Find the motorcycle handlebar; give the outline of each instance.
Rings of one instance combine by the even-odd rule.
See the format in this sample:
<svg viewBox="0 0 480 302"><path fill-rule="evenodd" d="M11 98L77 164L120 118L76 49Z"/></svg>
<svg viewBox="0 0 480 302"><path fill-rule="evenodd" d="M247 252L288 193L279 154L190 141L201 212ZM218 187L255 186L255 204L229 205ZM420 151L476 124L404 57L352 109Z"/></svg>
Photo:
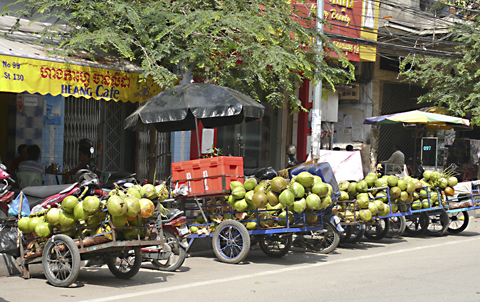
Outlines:
<svg viewBox="0 0 480 302"><path fill-rule="evenodd" d="M8 179L10 182L15 183L16 183L15 180L13 180L9 175Z"/></svg>

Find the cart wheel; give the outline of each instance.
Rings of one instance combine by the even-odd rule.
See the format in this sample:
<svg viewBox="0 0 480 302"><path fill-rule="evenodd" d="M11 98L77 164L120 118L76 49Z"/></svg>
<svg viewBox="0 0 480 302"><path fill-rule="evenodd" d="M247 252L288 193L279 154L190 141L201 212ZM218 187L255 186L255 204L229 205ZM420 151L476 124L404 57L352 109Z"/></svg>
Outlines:
<svg viewBox="0 0 480 302"><path fill-rule="evenodd" d="M212 239L213 250L217 258L221 261L226 263L237 264L245 259L250 249L250 236L245 226L238 221L230 220L226 220L217 226Z"/></svg>
<svg viewBox="0 0 480 302"><path fill-rule="evenodd" d="M458 212L448 213L450 221L450 222L449 226L447 230L449 233L456 234L461 232L465 230L467 227L469 223L469 216L468 211L460 211Z"/></svg>
<svg viewBox="0 0 480 302"><path fill-rule="evenodd" d="M156 259L152 260L152 264L158 269L162 271L175 271L182 266L185 260L186 256L186 252L184 248L179 245L178 241L178 237L172 232L168 230L164 230L165 243L168 244L172 252L168 258L164 260L158 260Z"/></svg>
<svg viewBox="0 0 480 302"><path fill-rule="evenodd" d="M340 232L340 243L350 243L349 239L351 238L352 233L354 229L355 228L351 225L347 225L343 227L341 227L345 230L342 232Z"/></svg>
<svg viewBox="0 0 480 302"><path fill-rule="evenodd" d="M390 225L390 221L389 218L383 218L376 220L374 224L368 225L367 224L365 228L365 232L364 236L368 239L373 240L380 240L384 238L388 233Z"/></svg>
<svg viewBox="0 0 480 302"><path fill-rule="evenodd" d="M449 217L445 209L440 209L428 213L427 215L429 223L426 230L429 235L436 236L440 236L444 235L448 228L450 221Z"/></svg>
<svg viewBox="0 0 480 302"><path fill-rule="evenodd" d="M393 238L399 237L402 236L405 230L406 226L406 220L404 216L393 216L389 218L390 222L390 227L387 236Z"/></svg>
<svg viewBox="0 0 480 302"><path fill-rule="evenodd" d="M269 235L265 235L259 242L260 248L267 256L276 258L280 258L287 254L290 249L292 245L292 235L282 234L273 234Z"/></svg>
<svg viewBox="0 0 480 302"><path fill-rule="evenodd" d="M67 287L73 283L77 279L80 269L80 253L74 241L69 237L62 234L54 235L54 236L48 240L43 251L42 258L42 262L44 273L47 279L53 286L60 287Z"/></svg>
<svg viewBox="0 0 480 302"><path fill-rule="evenodd" d="M141 266L142 260L142 253L140 248L135 248L134 250L126 251L120 253L114 256L107 258L106 260L108 267L111 272L115 277L125 279L129 279L135 276L138 272Z"/></svg>
<svg viewBox="0 0 480 302"><path fill-rule="evenodd" d="M352 226L352 232L350 238L345 242L348 243L356 243L360 241L364 235L365 233L365 229L366 229L365 225L359 224Z"/></svg>
<svg viewBox="0 0 480 302"><path fill-rule="evenodd" d="M313 246L315 250L322 254L327 254L331 252L339 245L340 241L340 233L336 227L329 221L325 221L323 226L324 230L319 232L318 239L314 240Z"/></svg>
<svg viewBox="0 0 480 302"><path fill-rule="evenodd" d="M406 221L405 235L406 234L412 236L417 236L422 235L425 231L428 225L428 218L425 213L421 213L417 214L409 215L405 217Z"/></svg>

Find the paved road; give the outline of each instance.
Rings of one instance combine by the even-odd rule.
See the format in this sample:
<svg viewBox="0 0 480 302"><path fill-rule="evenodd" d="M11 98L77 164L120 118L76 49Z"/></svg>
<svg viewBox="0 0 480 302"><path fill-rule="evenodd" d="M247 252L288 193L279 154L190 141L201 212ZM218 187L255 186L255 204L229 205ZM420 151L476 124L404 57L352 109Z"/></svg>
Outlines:
<svg viewBox="0 0 480 302"><path fill-rule="evenodd" d="M187 260L179 272L169 273L155 271L148 262L132 280L122 280L113 277L105 266L100 268L83 268L73 288L56 288L49 285L41 273L41 268L37 267L32 279L24 280L19 277L0 277L0 301L145 301L236 301L386 301L480 301L480 262L478 258L480 247L480 219L473 218L467 230L458 235L451 235L438 238L433 237L385 239L380 242L365 241L359 244L340 247L329 255L306 253L297 248L281 259L273 259L266 256L257 248L251 250L244 264L230 265L218 262L211 251L196 253Z"/></svg>

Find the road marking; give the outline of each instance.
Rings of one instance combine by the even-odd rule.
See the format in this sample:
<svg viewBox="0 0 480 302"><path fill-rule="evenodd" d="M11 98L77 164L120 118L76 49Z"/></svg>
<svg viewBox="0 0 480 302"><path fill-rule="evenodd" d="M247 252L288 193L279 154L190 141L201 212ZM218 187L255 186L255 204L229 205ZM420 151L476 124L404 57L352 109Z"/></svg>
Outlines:
<svg viewBox="0 0 480 302"><path fill-rule="evenodd" d="M83 302L102 302L113 301L141 296L152 295L167 292L180 290L189 288L222 283L262 276L275 274L304 269L309 269L316 267L338 263L348 262L377 257L390 255L421 250L430 248L434 248L480 240L480 238L471 238L469 239L452 241L436 244L399 250L386 252L381 252L376 254L372 254L350 258L338 259L330 261L317 263L314 264L302 265L267 271L260 272L246 275L242 275L231 277L192 283L169 287L152 290L119 295L102 298L80 301Z"/></svg>

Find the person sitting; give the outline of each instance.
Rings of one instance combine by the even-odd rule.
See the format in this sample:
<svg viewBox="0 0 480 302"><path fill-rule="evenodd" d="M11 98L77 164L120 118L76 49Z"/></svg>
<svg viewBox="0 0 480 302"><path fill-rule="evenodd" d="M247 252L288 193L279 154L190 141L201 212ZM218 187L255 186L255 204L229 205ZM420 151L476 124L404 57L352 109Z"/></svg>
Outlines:
<svg viewBox="0 0 480 302"><path fill-rule="evenodd" d="M18 168L18 172L33 172L38 174L41 179L42 183L40 184L44 184L45 178L45 168L42 164L38 163L38 159L40 155L41 150L38 146L34 144L27 147L27 153L28 159L19 163Z"/></svg>
<svg viewBox="0 0 480 302"><path fill-rule="evenodd" d="M404 155L400 150L400 146L396 143L393 147L393 153L388 160L379 162L385 166L385 173L390 172L394 172L394 170L398 170L403 171L405 163L405 159ZM388 170L386 167L387 165L389 168Z"/></svg>
<svg viewBox="0 0 480 302"><path fill-rule="evenodd" d="M19 163L28 159L27 148L29 147L25 144L22 144L18 146L17 149L19 156L15 157L11 163L8 171L10 175L15 175L16 172L18 168Z"/></svg>
<svg viewBox="0 0 480 302"><path fill-rule="evenodd" d="M351 145L347 145L346 147L346 151L353 151L353 146Z"/></svg>
<svg viewBox="0 0 480 302"><path fill-rule="evenodd" d="M335 147L331 150L338 151L342 150L339 148L341 147Z"/></svg>
<svg viewBox="0 0 480 302"><path fill-rule="evenodd" d="M79 141L79 164L74 168L65 173L64 178L64 182L67 182L70 175L75 175L76 172L82 169L87 169L93 172L96 172L96 168L95 161L93 157L94 151L93 143L90 139L84 138Z"/></svg>

